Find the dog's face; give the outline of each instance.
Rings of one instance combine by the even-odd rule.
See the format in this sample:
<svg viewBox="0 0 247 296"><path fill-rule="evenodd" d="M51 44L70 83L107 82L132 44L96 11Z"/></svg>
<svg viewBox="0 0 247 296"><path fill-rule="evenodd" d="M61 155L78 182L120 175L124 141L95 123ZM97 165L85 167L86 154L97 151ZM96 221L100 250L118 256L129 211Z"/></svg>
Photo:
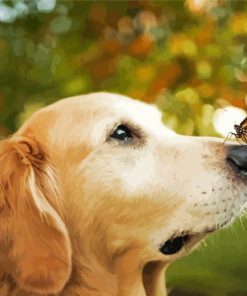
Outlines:
<svg viewBox="0 0 247 296"><path fill-rule="evenodd" d="M140 276L140 271L151 262L163 262L162 267L179 256L190 250L205 235L231 222L234 217L240 214L245 206L246 196L246 184L244 175L230 158L228 162L229 148L222 140L179 136L170 131L163 126L160 113L153 107L122 96L103 93L67 99L50 106L36 113L18 132L18 136L28 136L31 132L41 147L45 145L52 162L55 166L60 194L58 203L61 211L62 222L68 230L77 261L82 257L93 258L90 262L100 262L97 267L111 274L121 276L122 280L120 286L126 284L124 278L142 278L146 291L155 291L147 281L152 281L149 269L146 276Z"/></svg>

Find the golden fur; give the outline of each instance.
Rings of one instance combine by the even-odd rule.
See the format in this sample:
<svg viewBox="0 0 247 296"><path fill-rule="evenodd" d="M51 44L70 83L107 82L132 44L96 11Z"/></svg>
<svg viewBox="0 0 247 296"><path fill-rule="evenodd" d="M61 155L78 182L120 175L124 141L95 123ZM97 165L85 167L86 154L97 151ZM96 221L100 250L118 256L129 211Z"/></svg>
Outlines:
<svg viewBox="0 0 247 296"><path fill-rule="evenodd" d="M206 235L207 229L217 228L239 213L243 200L231 198L235 181L232 170L225 164L226 148L220 141L208 138L179 137L162 126L159 113L154 108L122 96L104 93L97 93L89 95L67 99L42 109L33 115L14 136L0 142L0 163L1 167L0 182L0 296L11 296L57 295L66 296L156 296L166 295L163 274L170 262L185 254L202 238ZM122 122L131 124L140 131L141 139L137 139L133 146L125 147L109 139L110 131ZM159 251L159 245L174 235L187 231L194 233L194 239L178 254L167 256ZM236 205L234 213L224 211L233 201ZM227 176L232 179L231 186L224 184ZM219 192L223 189L227 204ZM238 184L239 191L245 185Z"/></svg>

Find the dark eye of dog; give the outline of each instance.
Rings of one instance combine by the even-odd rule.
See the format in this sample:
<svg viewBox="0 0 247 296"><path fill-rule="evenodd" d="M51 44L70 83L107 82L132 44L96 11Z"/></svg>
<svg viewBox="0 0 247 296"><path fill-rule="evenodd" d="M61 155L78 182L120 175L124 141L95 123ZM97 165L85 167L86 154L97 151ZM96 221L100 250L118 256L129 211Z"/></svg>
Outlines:
<svg viewBox="0 0 247 296"><path fill-rule="evenodd" d="M132 140L133 138L133 137L132 133L130 129L124 125L119 125L116 129L111 135L110 137L114 139L118 139L117 140L126 142Z"/></svg>

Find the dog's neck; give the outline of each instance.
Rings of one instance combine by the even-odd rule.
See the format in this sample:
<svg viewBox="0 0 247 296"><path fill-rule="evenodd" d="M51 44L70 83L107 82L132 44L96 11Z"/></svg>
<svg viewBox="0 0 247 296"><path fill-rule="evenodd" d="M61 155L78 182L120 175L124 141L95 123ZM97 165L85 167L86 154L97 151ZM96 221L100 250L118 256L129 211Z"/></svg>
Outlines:
<svg viewBox="0 0 247 296"><path fill-rule="evenodd" d="M143 252L143 246L132 246L128 245L118 250L114 250L117 241L106 239L107 229L101 228L100 222L85 213L82 209L78 209L67 202L62 208L66 208L64 214L65 224L67 227L71 241L73 258L73 270L70 279L61 296L72 296L76 295L91 296L159 296L167 296L165 286L164 271L167 266L167 262L155 262L144 266L145 256ZM104 245L106 240L109 245ZM70 200L65 198L66 201Z"/></svg>
<svg viewBox="0 0 247 296"><path fill-rule="evenodd" d="M164 281L164 271L167 266L165 262L153 262L149 263L141 270L138 260L139 256L139 252L138 248L131 248L116 256L110 260L105 258L101 251L93 248L94 243L90 242L90 239L80 238L76 241L76 235L73 235L72 242L74 258L73 263L73 270L71 279L61 296L72 296L76 295L91 296L99 296L103 295L108 296L167 296ZM80 245L82 241L86 242L84 246ZM78 294L72 294L76 292Z"/></svg>
<svg viewBox="0 0 247 296"><path fill-rule="evenodd" d="M75 262L74 268L72 273L71 280L68 284L66 290L60 295L65 296L79 295L90 296L101 296L99 295L111 296L167 296L164 281L164 263L156 262L148 264L144 271L131 269L131 263L127 258L120 260L119 265L116 269L116 275L104 268L99 262L92 260L90 263L90 258L80 257L80 262Z"/></svg>
<svg viewBox="0 0 247 296"><path fill-rule="evenodd" d="M101 266L94 258L88 254L85 256L75 255L76 259L74 262L72 274L70 280L64 290L61 294L61 296L72 296L76 295L95 296L105 295L110 296L117 296L117 278L111 273Z"/></svg>

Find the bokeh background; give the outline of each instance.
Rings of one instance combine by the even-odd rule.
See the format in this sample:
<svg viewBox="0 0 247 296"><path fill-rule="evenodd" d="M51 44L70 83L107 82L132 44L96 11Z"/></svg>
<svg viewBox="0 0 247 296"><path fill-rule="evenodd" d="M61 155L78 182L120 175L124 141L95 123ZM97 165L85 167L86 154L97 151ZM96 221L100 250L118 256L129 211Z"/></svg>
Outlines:
<svg viewBox="0 0 247 296"><path fill-rule="evenodd" d="M32 112L63 97L103 90L125 94L148 103L155 103L163 111L165 124L179 133L188 135L215 136L225 137L232 129L234 123L238 123L244 118L247 99L247 1L216 0L154 1L102 1L16 0L8 1L0 0L0 137L4 137L15 131ZM168 270L167 281L171 295L183 295L238 296L247 295L247 219L244 217L235 223L233 227L211 236L199 249L187 257L173 264Z"/></svg>

